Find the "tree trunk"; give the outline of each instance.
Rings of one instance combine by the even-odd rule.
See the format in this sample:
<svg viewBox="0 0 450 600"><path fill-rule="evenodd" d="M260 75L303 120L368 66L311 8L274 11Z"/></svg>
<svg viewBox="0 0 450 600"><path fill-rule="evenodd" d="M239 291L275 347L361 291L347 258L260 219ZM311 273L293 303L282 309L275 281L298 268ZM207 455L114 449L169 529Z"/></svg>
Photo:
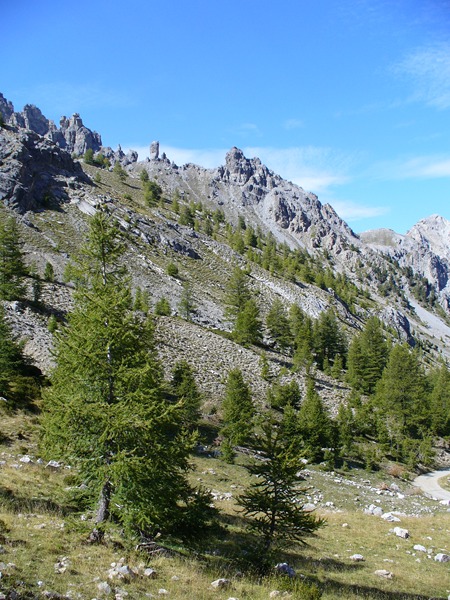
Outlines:
<svg viewBox="0 0 450 600"><path fill-rule="evenodd" d="M100 524L104 522L109 518L110 512L110 504L112 489L112 485L108 478L104 484L101 490L98 502L98 508L96 518L96 525Z"/></svg>

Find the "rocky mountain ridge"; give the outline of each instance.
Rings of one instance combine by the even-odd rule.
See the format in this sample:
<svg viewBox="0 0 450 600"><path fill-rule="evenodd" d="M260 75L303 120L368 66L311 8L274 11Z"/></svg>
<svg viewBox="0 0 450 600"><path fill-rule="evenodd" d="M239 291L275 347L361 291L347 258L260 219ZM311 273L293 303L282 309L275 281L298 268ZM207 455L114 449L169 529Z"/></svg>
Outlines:
<svg viewBox="0 0 450 600"><path fill-rule="evenodd" d="M360 235L362 241L377 252L394 258L401 267L409 268L425 277L434 288L442 306L448 311L450 307L450 221L439 215L432 215L421 220L416 224L404 235L398 234L390 230L385 229L368 231Z"/></svg>
<svg viewBox="0 0 450 600"><path fill-rule="evenodd" d="M113 173L83 164L50 137L48 123L38 109L29 108L22 113L14 113L13 106L0 95L0 109L7 124L0 131L0 198L4 205L22 214L22 221L33 240L28 247L29 254L43 268L45 261L51 261L61 281L67 258L75 252L85 229L84 214L93 214L98 206L108 205L130 237L129 263L135 285L149 290L154 301L163 296L171 297L174 313L182 293L181 281L167 275L166 266L170 259L183 265L183 277L191 283L196 305L194 320L198 325L226 330L228 326L223 309L224 280L229 276L233 263L249 269L247 262L221 239L215 240L189 226L180 225L174 212L143 209L140 178L143 170L160 185L166 198L179 197L182 204L201 204L212 211L220 209L228 223L236 225L242 217L247 225L271 234L276 241L316 256L321 266L346 275L374 299L367 307L361 305L354 315L333 290L320 289L313 285L293 283L251 265L252 287L264 310L278 296L288 305L296 301L313 318L331 306L348 329L350 337L370 314L378 314L399 338L414 343L414 336L434 345L435 339L450 340L450 329L424 307L419 320L408 299L408 284L404 276L396 271L396 264L408 266L408 251L393 257L363 236L359 238L329 205L322 205L316 196L283 179L265 166L257 158L249 159L236 147L227 152L224 164L216 169L207 169L191 164L179 166L160 153L158 142L152 142L149 158L144 161L128 160L120 148L116 152L128 174L127 183L119 182ZM379 291L380 280L378 273L383 271L405 283L405 297L393 295L385 299ZM57 222L70 231L60 238L55 220L48 218L56 208L58 215ZM43 121L44 135L23 127L21 123L38 128ZM414 268L423 268L428 254L424 250L422 263L417 261ZM201 283L191 274L197 269L203 270ZM87 145L97 138L93 134L84 138ZM56 310L67 310L66 299ZM20 319L13 316L20 334ZM392 233L388 235L390 245L396 236ZM44 357L42 364L48 369L48 359ZM433 247L433 238L429 236L429 248ZM93 184L98 175L102 183Z"/></svg>

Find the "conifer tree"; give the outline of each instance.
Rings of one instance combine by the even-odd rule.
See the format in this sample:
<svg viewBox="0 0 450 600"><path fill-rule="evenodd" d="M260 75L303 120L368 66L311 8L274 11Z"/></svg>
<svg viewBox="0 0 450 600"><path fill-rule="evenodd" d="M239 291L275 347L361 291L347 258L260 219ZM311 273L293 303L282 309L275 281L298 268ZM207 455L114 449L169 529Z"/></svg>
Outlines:
<svg viewBox="0 0 450 600"><path fill-rule="evenodd" d="M259 309L256 303L253 299L249 299L245 304L242 310L237 315L233 331L232 332L233 339L239 344L246 346L260 343L262 339L262 324L259 316L260 314Z"/></svg>
<svg viewBox="0 0 450 600"><path fill-rule="evenodd" d="M303 441L303 445L306 455L314 462L320 462L324 457L324 448L328 447L333 443L332 428L331 420L315 387L314 381L309 379L305 398L299 410L298 417L299 430Z"/></svg>
<svg viewBox="0 0 450 600"><path fill-rule="evenodd" d="M54 458L66 460L77 467L83 477L98 494L96 521L100 538L104 523L112 514L128 528L154 535L159 531L166 531L186 513L194 498L185 476L193 440L186 435L181 425L182 405L168 403L161 392L162 372L154 350L152 322L132 311L132 299L129 280L120 262L124 247L117 224L103 213L97 213L91 220L88 239L83 247L77 267L78 274L74 309L68 319L68 325L59 336L56 349L56 367L51 377L52 386L45 395L42 448Z"/></svg>
<svg viewBox="0 0 450 600"><path fill-rule="evenodd" d="M200 415L201 396L196 382L192 368L186 360L182 360L176 363L172 371L172 388L177 399L181 402L182 406L181 410L182 414L181 418L184 425L191 429L197 426Z"/></svg>
<svg viewBox="0 0 450 600"><path fill-rule="evenodd" d="M355 336L350 345L348 355L348 371L347 378L349 382L354 388L362 391L367 394L373 394L377 384L387 363L389 352L389 346L383 331L380 320L376 317L371 317L367 321L363 330L359 335Z"/></svg>
<svg viewBox="0 0 450 600"><path fill-rule="evenodd" d="M24 372L24 359L20 348L13 338L9 327L5 319L4 307L0 305L0 396L5 397L9 400L11 393L11 381L18 375Z"/></svg>
<svg viewBox="0 0 450 600"><path fill-rule="evenodd" d="M345 338L341 330L335 317L331 311L327 311L321 313L314 326L314 332L313 341L316 359L319 368L322 369L326 358L329 363L333 363L334 359L337 355L346 356L346 343Z"/></svg>
<svg viewBox="0 0 450 600"><path fill-rule="evenodd" d="M436 435L443 436L450 436L450 372L445 364L442 363L432 378L432 390L430 396L431 428L432 432Z"/></svg>
<svg viewBox="0 0 450 600"><path fill-rule="evenodd" d="M22 249L22 244L16 220L12 217L7 218L3 217L0 221L0 299L7 300L15 300L22 297L25 292L24 277L28 274L28 270L25 264Z"/></svg>
<svg viewBox="0 0 450 600"><path fill-rule="evenodd" d="M280 298L276 298L272 304L266 318L266 326L271 337L282 351L285 351L292 346L292 337L288 315L284 305Z"/></svg>
<svg viewBox="0 0 450 600"><path fill-rule="evenodd" d="M381 413L380 417L383 421L389 435L391 449L397 453L400 459L402 455L401 444L403 439L410 437L414 438L421 437L429 427L429 405L425 385L425 378L417 356L406 344L393 346L387 365L377 386L375 402Z"/></svg>
<svg viewBox="0 0 450 600"><path fill-rule="evenodd" d="M303 478L299 474L303 466L296 448L291 443L282 423L277 422L272 413L267 413L260 423L258 435L253 438L252 447L260 453L264 459L259 458L246 467L255 479L240 497L240 503L244 509L245 516L250 518L249 527L259 537L259 543L256 549L255 556L260 572L264 573L270 565L271 554L274 549L281 546L285 548L286 544L304 543L304 538L311 535L324 524L324 520L304 510L299 498L306 492L299 487Z"/></svg>
<svg viewBox="0 0 450 600"><path fill-rule="evenodd" d="M251 298L248 282L248 275L237 266L236 266L233 271L227 285L225 302L226 304L226 309L225 313L227 317L234 324L239 313L243 311L246 304Z"/></svg>
<svg viewBox="0 0 450 600"><path fill-rule="evenodd" d="M254 415L254 407L249 386L244 380L242 373L239 369L234 369L229 372L226 384L225 395L222 406L222 414L223 426L221 432L224 437L231 446L239 445L245 443L248 439L252 430L252 422Z"/></svg>

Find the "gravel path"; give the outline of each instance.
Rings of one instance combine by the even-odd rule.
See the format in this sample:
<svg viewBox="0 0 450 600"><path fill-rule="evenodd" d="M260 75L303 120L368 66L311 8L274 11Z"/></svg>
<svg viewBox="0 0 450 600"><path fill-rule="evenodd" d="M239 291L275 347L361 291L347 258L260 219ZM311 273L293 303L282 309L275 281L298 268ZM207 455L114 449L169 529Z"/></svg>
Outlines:
<svg viewBox="0 0 450 600"><path fill-rule="evenodd" d="M425 494L438 500L446 500L450 502L450 491L445 490L438 484L438 480L443 477L450 476L450 470L441 470L437 471L434 471L420 476L415 479L413 484L425 492Z"/></svg>

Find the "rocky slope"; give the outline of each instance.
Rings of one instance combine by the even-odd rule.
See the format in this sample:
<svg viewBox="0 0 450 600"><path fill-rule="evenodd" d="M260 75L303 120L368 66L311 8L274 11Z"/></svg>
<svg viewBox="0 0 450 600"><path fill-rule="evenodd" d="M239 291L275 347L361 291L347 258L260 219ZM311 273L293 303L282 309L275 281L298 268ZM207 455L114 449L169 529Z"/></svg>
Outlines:
<svg viewBox="0 0 450 600"><path fill-rule="evenodd" d="M147 290L153 304L161 297L169 297L173 313L177 312L184 282L190 284L196 307L193 317L194 325L185 327L194 349L203 333L194 326L225 331L230 327L224 315L224 292L226 282L235 264L249 269L251 287L258 299L263 316L274 299L281 298L287 306L295 302L314 318L331 306L350 337L359 329L367 316L377 313L399 338L414 343L414 336L419 336L426 344L447 347L445 340L450 339L450 329L443 324L441 329L428 329L427 320L440 319L421 306L420 320L406 298L394 289L387 298L379 294L379 272L386 271L401 282L404 278L396 273L392 260L386 261L384 255L396 248L395 260L418 269L420 262L408 263L408 250L401 237L389 232L360 240L329 205L322 205L316 196L283 179L263 165L257 158L247 159L238 148L232 148L226 156L224 165L216 169L207 169L191 164L178 166L159 153L158 142L151 144L149 160L137 163L135 153L124 154L120 148L116 151L101 147L101 137L84 127L77 115L68 121L62 118L59 130L35 107L28 105L21 114L0 94L0 110L7 125L0 129L0 198L4 206L22 214L21 224L29 260L42 272L47 261L52 264L57 276L52 289L43 289L48 310L62 316L70 306L70 290L61 283L65 266L80 245L86 226L86 216L105 205L117 217L130 242L127 261L135 286ZM304 283L298 284L269 273L230 249L223 231L219 231L215 239L188 226L181 226L169 203L162 207L150 209L144 203L140 174L144 168L161 187L166 198L180 197L180 203L199 202L212 211L221 208L228 223L236 224L239 218L293 248L306 249L325 268L344 273L364 291L366 299L351 312L335 292ZM11 306L8 313L18 334L27 339L27 350L46 372L51 364L45 318ZM100 151L113 163L119 159L130 177L123 183L112 171L88 166L68 153L80 154L87 148ZM435 239L418 226L415 236L421 239L422 270ZM215 367L203 367L205 392L209 393L220 384L214 373ZM187 342L183 341L165 355L169 364L178 358ZM167 275L168 262L176 262L181 270L179 279ZM247 362L250 377L260 357L254 354ZM224 356L222 344L211 344L212 352ZM274 359L273 369L278 372L281 367ZM418 244L411 233L408 244ZM26 333L31 327L33 343Z"/></svg>
<svg viewBox="0 0 450 600"><path fill-rule="evenodd" d="M369 231L361 234L361 238L368 246L377 251L393 258L403 267L410 268L427 279L433 287L442 306L449 312L450 306L450 221L438 215L433 215L420 221L409 230L405 236L386 229Z"/></svg>

